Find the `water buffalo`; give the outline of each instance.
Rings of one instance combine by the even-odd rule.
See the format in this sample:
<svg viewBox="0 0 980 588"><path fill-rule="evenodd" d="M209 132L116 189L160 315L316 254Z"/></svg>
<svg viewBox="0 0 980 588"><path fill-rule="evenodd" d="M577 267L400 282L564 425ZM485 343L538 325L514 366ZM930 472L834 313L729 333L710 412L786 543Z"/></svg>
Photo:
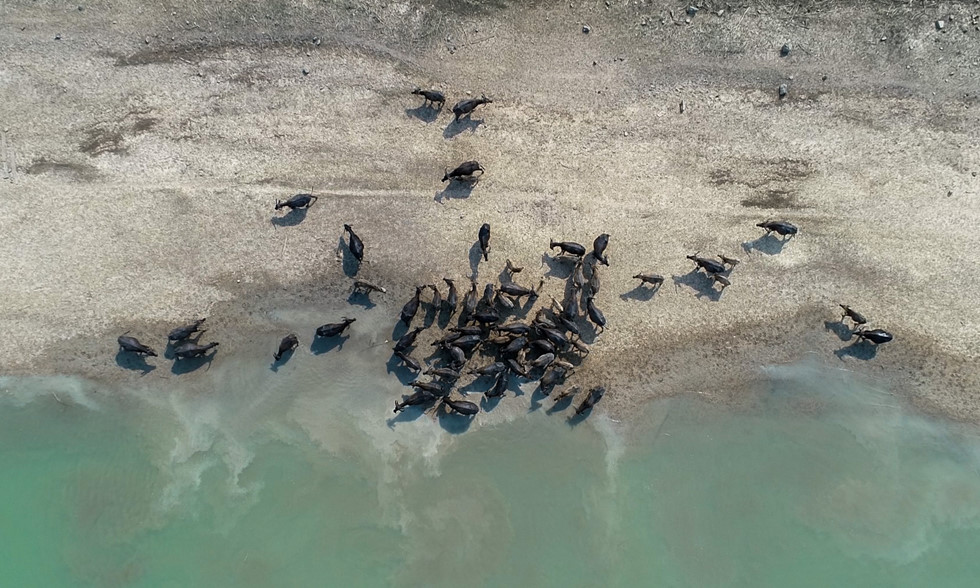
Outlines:
<svg viewBox="0 0 980 588"><path fill-rule="evenodd" d="M297 194L285 201L277 200L275 207L277 211L285 207L287 207L293 210L301 208L309 208L315 203L318 197L311 194Z"/></svg>
<svg viewBox="0 0 980 588"><path fill-rule="evenodd" d="M585 256L586 250L583 245L573 242L557 242L551 239L550 244L550 249L558 248L562 249L560 254L565 254L578 257Z"/></svg>
<svg viewBox="0 0 980 588"><path fill-rule="evenodd" d="M488 254L490 247L489 243L490 237L490 223L484 223L481 227L479 231L478 237L481 250L485 261L488 261Z"/></svg>
<svg viewBox="0 0 980 588"><path fill-rule="evenodd" d="M872 330L863 330L855 331L854 334L860 340L867 340L877 345L886 343L892 341L894 337L892 334L882 329L876 329Z"/></svg>
<svg viewBox="0 0 980 588"><path fill-rule="evenodd" d="M641 283L645 284L649 284L656 287L663 284L664 280L664 276L657 274L649 274L639 273L635 275L632 278L641 280Z"/></svg>
<svg viewBox="0 0 980 588"><path fill-rule="evenodd" d="M443 281L447 283L449 290L445 300L447 305L449 306L450 314L455 313L458 305L458 294L453 280L449 278L443 278Z"/></svg>
<svg viewBox="0 0 980 588"><path fill-rule="evenodd" d="M330 337L337 336L343 333L356 319L343 317L341 323L335 323L325 324L317 328L315 333L317 337Z"/></svg>
<svg viewBox="0 0 980 588"><path fill-rule="evenodd" d="M424 90L418 87L412 90L412 95L419 95L423 97L423 107L428 103L432 106L438 104L440 109L442 108L445 102L445 97L443 93L435 90Z"/></svg>
<svg viewBox="0 0 980 588"><path fill-rule="evenodd" d="M575 414L579 415L595 406L602 398L605 393L605 388L601 386L591 388L587 395L575 410Z"/></svg>
<svg viewBox="0 0 980 588"><path fill-rule="evenodd" d="M157 353L149 347L141 343L136 338L129 336L123 335L118 337L117 341L121 351L129 352L144 356L157 356Z"/></svg>
<svg viewBox="0 0 980 588"><path fill-rule="evenodd" d="M396 414L408 406L423 404L435 400L436 396L424 390L419 390L409 396L404 396L402 402L396 401L394 411Z"/></svg>
<svg viewBox="0 0 980 588"><path fill-rule="evenodd" d="M282 339L280 343L277 351L274 355L275 361L279 361L286 352L296 349L300 343L296 334L291 333Z"/></svg>
<svg viewBox="0 0 980 588"><path fill-rule="evenodd" d="M711 274L723 273L726 272L726 267L721 263L712 259L699 257L697 253L685 257L694 262L699 269L704 269L706 273Z"/></svg>
<svg viewBox="0 0 980 588"><path fill-rule="evenodd" d="M765 229L767 235L775 232L781 236L786 237L790 237L798 233L798 228L794 225L786 221L767 221L759 223L755 226Z"/></svg>
<svg viewBox="0 0 980 588"><path fill-rule="evenodd" d="M394 346L394 351L403 352L413 345L419 333L425 329L425 327L416 327L402 336Z"/></svg>
<svg viewBox="0 0 980 588"><path fill-rule="evenodd" d="M355 280L353 283L353 291L358 292L369 293L373 291L381 293L387 293L386 289L380 286L361 280Z"/></svg>
<svg viewBox="0 0 980 588"><path fill-rule="evenodd" d="M446 171L442 180L444 182L451 180L456 180L465 181L472 180L478 170L482 175L486 171L476 160L464 162L451 171Z"/></svg>
<svg viewBox="0 0 980 588"><path fill-rule="evenodd" d="M364 249L363 243L359 236L357 236L349 224L343 224L344 229L349 235L349 249L352 254L357 260L359 262L363 261Z"/></svg>
<svg viewBox="0 0 980 588"><path fill-rule="evenodd" d="M187 339L196 333L201 333L205 332L205 329L201 329L201 325L207 320L203 318L197 320L190 324L173 329L168 335L168 340L171 342L177 342Z"/></svg>
<svg viewBox="0 0 980 588"><path fill-rule="evenodd" d="M195 343L187 342L189 343L184 343L174 348L175 359L186 359L200 357L204 356L209 350L219 345L219 342L213 342L203 345L199 345Z"/></svg>
<svg viewBox="0 0 980 588"><path fill-rule="evenodd" d="M839 304L843 311L841 319L842 323L845 318L850 318L854 322L855 326L867 324L868 320L861 314L854 310L850 307L843 304Z"/></svg>
<svg viewBox="0 0 980 588"><path fill-rule="evenodd" d="M606 324L606 320L603 314L595 305L593 296L589 296L586 300L587 311L590 321L598 327L602 332Z"/></svg>
<svg viewBox="0 0 980 588"><path fill-rule="evenodd" d="M394 351L394 355L401 360L402 364L408 369L415 372L420 372L422 368L420 363L418 361L401 351Z"/></svg>
<svg viewBox="0 0 980 588"><path fill-rule="evenodd" d="M417 313L420 302L420 297L423 286L416 286L415 293L413 297L404 305L400 313L400 319L406 326L410 326L411 322Z"/></svg>
<svg viewBox="0 0 980 588"><path fill-rule="evenodd" d="M454 122L458 121L460 117L471 114L479 105L492 103L493 101L482 94L480 98L462 100L452 107L452 111L454 114Z"/></svg>
<svg viewBox="0 0 980 588"><path fill-rule="evenodd" d="M609 238L608 234L603 233L594 240L593 248L593 257L604 265L609 266L608 259L604 256L604 252L608 245Z"/></svg>

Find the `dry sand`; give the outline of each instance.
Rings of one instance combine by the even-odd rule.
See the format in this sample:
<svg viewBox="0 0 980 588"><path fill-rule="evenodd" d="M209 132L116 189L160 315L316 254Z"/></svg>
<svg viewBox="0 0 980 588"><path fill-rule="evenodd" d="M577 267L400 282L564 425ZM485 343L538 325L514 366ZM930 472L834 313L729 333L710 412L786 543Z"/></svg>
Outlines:
<svg viewBox="0 0 980 588"><path fill-rule="evenodd" d="M138 378L115 365L115 337L125 330L157 346L171 326L205 314L224 355L244 346L273 348L282 334L275 308L321 304L327 321L342 312L350 286L337 251L343 223L353 224L368 246L360 276L390 288L371 312L395 317L416 284L469 276L471 247L482 222L493 225L491 262L479 266L480 280L495 279L508 257L525 266L522 282L562 273L542 258L550 238L590 243L602 231L612 235L598 303L610 322L577 376L581 383L612 382L606 409L622 415L647 398L690 391L733 403L760 364L814 357L879 379L926 411L980 423L978 270L980 166L980 4L973 2L756 2L706 5L688 22L681 2L276 2L86 3L82 6L14 0L0 5L0 229L2 325L0 364L7 373L71 372L99 378ZM897 337L874 356L847 352L836 333L837 301L849 303ZM409 90L418 85L444 90L449 102L484 92L495 100L463 125L450 125L449 109L430 117ZM696 251L739 257L730 287L720 296L703 292L684 256ZM442 189L443 168L476 158L488 171L471 192ZM275 200L310 190L321 198L298 225L276 224ZM777 251L754 225L770 217L798 223L801 233ZM650 299L634 289L636 271L661 272L668 282ZM561 281L551 278L545 292L560 297ZM790 88L785 101L776 96L780 83Z"/></svg>

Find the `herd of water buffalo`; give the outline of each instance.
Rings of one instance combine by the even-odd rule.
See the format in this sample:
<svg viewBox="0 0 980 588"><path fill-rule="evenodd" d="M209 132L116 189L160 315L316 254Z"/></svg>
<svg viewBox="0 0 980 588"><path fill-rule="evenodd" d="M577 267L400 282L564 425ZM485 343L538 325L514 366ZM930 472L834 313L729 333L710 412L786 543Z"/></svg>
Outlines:
<svg viewBox="0 0 980 588"><path fill-rule="evenodd" d="M572 264L561 302L552 296L549 304L539 307L530 321L505 320L510 313L527 316L540 296L544 278L534 288L518 284L515 276L524 270L508 259L498 284L486 283L481 296L475 278L461 299L453 278L443 278L447 295L443 296L438 284L417 285L413 297L401 308L399 320L408 329L393 346L393 355L407 370L432 377L427 381L417 379L410 385L416 390L395 403L395 413L409 406L431 406L435 412L447 409L461 415L475 415L481 410L477 404L452 393L467 363L473 361L479 348L481 358L490 357L489 363L468 369L466 374L494 381L483 394L488 399L503 397L513 377L539 381L539 391L547 397L563 384L591 349L583 339L583 329L590 329L594 338L606 328L606 318L594 302L601 286L599 265L610 266L606 252L610 236L604 233L595 238L591 253L581 244L569 241L550 241L550 247L555 259ZM412 356L418 335L428 326L411 327L427 290L432 290L428 301L433 311L451 318L459 314L457 324L431 344L437 348L433 361L425 365ZM175 360L205 357L218 343L199 344L204 318L172 330L167 337ZM686 257L722 290L731 285L730 275L739 260L720 255L713 259L695 254ZM850 319L854 326L850 334L875 345L891 342L893 335L881 329L866 330L867 318L843 303L843 319ZM486 171L477 161L468 161L445 173L443 181L473 182ZM156 351L125 333L117 339L121 351L156 357ZM606 387L591 387L574 408L577 415L585 414L603 398ZM799 230L788 221L766 221L756 225L789 241ZM344 317L341 322L325 324L316 329L315 338L340 337L356 319ZM349 224L343 225L349 251L359 265L364 259L364 243ZM287 200L275 202L275 210L309 208L318 198L310 194L298 194ZM483 96L458 102L452 109L456 120L493 101ZM476 234L482 259L489 262L491 226L485 222ZM423 97L425 106L442 108L446 98L441 92L416 88L412 93ZM292 332L282 339L273 357L278 362L299 344L299 337ZM634 275L643 288L657 289L665 282L662 275L641 272ZM385 288L360 279L353 281L353 290L364 294L388 292ZM580 393L579 386L566 386L553 396L556 405Z"/></svg>

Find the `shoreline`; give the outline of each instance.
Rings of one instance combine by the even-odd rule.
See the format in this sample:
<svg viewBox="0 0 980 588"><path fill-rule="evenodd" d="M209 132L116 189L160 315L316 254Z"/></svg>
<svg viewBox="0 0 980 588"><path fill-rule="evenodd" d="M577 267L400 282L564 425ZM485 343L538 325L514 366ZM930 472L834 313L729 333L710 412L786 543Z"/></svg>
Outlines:
<svg viewBox="0 0 980 588"><path fill-rule="evenodd" d="M974 303L980 277L953 260L974 258L980 213L974 89L958 81L980 49L980 35L930 30L930 19L908 8L903 35L915 52L878 44L871 55L857 29L876 30L885 19L870 7L816 12L806 33L792 26L800 14L699 15L687 26L632 22L651 15L531 6L457 14L448 22L420 7L421 21L394 18L380 2L357 5L387 16L379 26L371 17L324 6L309 25L306 11L290 11L272 26L282 43L254 41L251 29L218 23L219 41L175 26L161 8L71 13L15 5L0 44L11 65L0 72L0 111L7 149L16 154L12 179L0 182L0 255L7 261L0 288L9 302L1 315L8 328L0 353L7 374L54 370L113 379L115 337L128 328L161 337L186 320L207 315L221 355L280 339L276 307L341 303L350 287L335 251L345 221L365 239L368 263L359 276L390 288L372 312L393 323L413 284L469 274L469 250L483 221L493 226L491 262L478 265L481 283L494 279L508 257L527 268L517 279L526 285L553 270L541 256L550 238L586 244L602 231L612 234L599 302L610 323L579 376L617 388L598 407L620 417L654 397L699 392L720 402L747 402L713 389L720 382L751 382L756 366L791 360L812 351L830 359L843 342L826 326L842 301L897 335L873 360L843 363L896 384L905 398L925 413L980 424L980 309ZM448 109L429 119L408 90L421 83L439 87L455 98L486 92L495 99L471 124L449 125ZM701 297L684 256L698 251L741 258L724 295ZM444 167L476 157L489 171L471 193L446 192L437 180ZM754 225L769 216L789 219L802 233L777 250L767 249ZM275 200L311 190L321 199L291 227L271 209ZM629 298L637 271L659 272L668 280L650 301ZM784 60L766 27L798 40L800 49ZM203 17L206 6L191 4L178 17ZM126 34L115 38L106 24L115 16ZM558 293L558 279L550 278L541 300ZM780 82L792 86L787 101L774 96ZM145 36L149 29L171 32L173 39ZM969 23L967 5L950 8ZM440 42L447 35L479 44ZM576 21L593 23L587 36Z"/></svg>

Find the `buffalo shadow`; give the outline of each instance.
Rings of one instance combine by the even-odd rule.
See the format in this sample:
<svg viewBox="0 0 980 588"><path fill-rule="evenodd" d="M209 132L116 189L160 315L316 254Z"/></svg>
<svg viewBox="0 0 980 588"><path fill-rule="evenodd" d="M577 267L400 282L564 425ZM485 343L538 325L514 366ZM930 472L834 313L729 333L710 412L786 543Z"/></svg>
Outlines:
<svg viewBox="0 0 980 588"><path fill-rule="evenodd" d="M483 258L482 249L478 240L473 243L468 254L468 258L471 271L471 279L477 279L479 276L479 266Z"/></svg>
<svg viewBox="0 0 980 588"><path fill-rule="evenodd" d="M620 294L620 298L625 301L630 300L635 300L645 302L653 299L656 294L657 294L664 283L661 283L654 286L649 286L645 284L641 283L631 290L624 293Z"/></svg>
<svg viewBox="0 0 980 588"><path fill-rule="evenodd" d="M147 364L145 356L119 349L115 359L117 365L122 368L129 370L141 372L143 376L158 368L155 365Z"/></svg>
<svg viewBox="0 0 980 588"><path fill-rule="evenodd" d="M404 365L398 357L392 353L389 359L386 363L386 369L387 373L392 374L404 385L408 385L412 382L416 380L420 373L415 372Z"/></svg>
<svg viewBox="0 0 980 588"><path fill-rule="evenodd" d="M775 255L780 253L785 245L790 239L788 238L780 239L770 234L766 234L752 241L743 242L741 246L743 250L750 254L754 251L769 255Z"/></svg>
<svg viewBox="0 0 980 588"><path fill-rule="evenodd" d="M204 356L184 359L174 359L171 370L172 373L178 375L189 373L195 371L206 364L209 368L216 355L217 351L212 351Z"/></svg>
<svg viewBox="0 0 980 588"><path fill-rule="evenodd" d="M723 290L718 290L714 288L715 282L705 274L696 268L688 273L681 276L674 275L672 278L676 286L687 286L694 290L697 298L706 297L712 301L717 302L722 296Z"/></svg>
<svg viewBox="0 0 980 588"><path fill-rule="evenodd" d="M393 416L387 419L386 423L389 428L393 428L397 423L414 421L420 418L427 410L431 408L431 405L410 405L412 406L407 406Z"/></svg>
<svg viewBox="0 0 980 588"><path fill-rule="evenodd" d="M842 360L846 357L853 357L856 359L867 361L872 359L876 356L878 346L866 340L860 340L837 350L833 353Z"/></svg>
<svg viewBox="0 0 980 588"><path fill-rule="evenodd" d="M271 217L271 223L279 227L285 227L296 226L303 222L306 219L308 208L297 208L295 209L291 209L287 214L280 216L275 216Z"/></svg>
<svg viewBox="0 0 980 588"><path fill-rule="evenodd" d="M310 345L310 352L314 355L321 355L338 348L342 349L343 346L350 337L349 335L339 335L341 336L325 337L314 336L313 340Z"/></svg>
<svg viewBox="0 0 980 588"><path fill-rule="evenodd" d="M439 406L436 411L435 417L442 428L449 433L454 434L460 434L466 432L471 426L476 415L467 416L458 414L451 410L446 406Z"/></svg>
<svg viewBox="0 0 980 588"><path fill-rule="evenodd" d="M548 415L567 409L574 399L575 394L569 394L554 402L552 406L545 411Z"/></svg>
<svg viewBox="0 0 980 588"><path fill-rule="evenodd" d="M348 297L347 302L352 305L360 306L367 310L377 306L370 298L370 294L362 291L352 291Z"/></svg>
<svg viewBox="0 0 980 588"><path fill-rule="evenodd" d="M270 365L270 370L274 372L278 372L279 368L288 362L295 352L295 348L286 350L277 361L274 357L274 361Z"/></svg>
<svg viewBox="0 0 980 588"><path fill-rule="evenodd" d="M440 203L445 199L464 199L469 197L479 180L474 178L469 180L450 179L448 185L442 190L435 194L434 200Z"/></svg>
<svg viewBox="0 0 980 588"><path fill-rule="evenodd" d="M575 258L567 256L553 256L545 252L542 256L542 265L548 265L548 271L543 275L546 277L555 277L561 279L566 279L570 277L574 269L574 264Z"/></svg>
<svg viewBox="0 0 980 588"><path fill-rule="evenodd" d="M428 124L434 122L438 117L442 110L442 107L436 108L427 102L426 103L415 108L405 109L406 116L417 119Z"/></svg>
<svg viewBox="0 0 980 588"><path fill-rule="evenodd" d="M849 341L853 336L853 331L842 321L824 321L825 329L832 332L842 341Z"/></svg>
<svg viewBox="0 0 980 588"><path fill-rule="evenodd" d="M450 120L443 132L444 139L452 139L468 129L472 134L481 124L485 123L485 119L473 119L468 115L458 119Z"/></svg>

